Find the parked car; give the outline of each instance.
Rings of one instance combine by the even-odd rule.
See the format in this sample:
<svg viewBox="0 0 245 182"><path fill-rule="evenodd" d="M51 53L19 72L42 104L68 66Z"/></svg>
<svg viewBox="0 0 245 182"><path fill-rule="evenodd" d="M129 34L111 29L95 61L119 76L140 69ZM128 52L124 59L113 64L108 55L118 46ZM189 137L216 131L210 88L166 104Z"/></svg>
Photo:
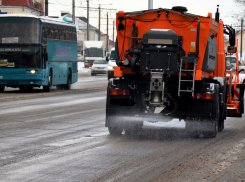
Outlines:
<svg viewBox="0 0 245 182"><path fill-rule="evenodd" d="M95 76L97 74L107 74L108 70L108 61L105 60L107 59L97 59L99 60L95 60L91 69L91 76Z"/></svg>

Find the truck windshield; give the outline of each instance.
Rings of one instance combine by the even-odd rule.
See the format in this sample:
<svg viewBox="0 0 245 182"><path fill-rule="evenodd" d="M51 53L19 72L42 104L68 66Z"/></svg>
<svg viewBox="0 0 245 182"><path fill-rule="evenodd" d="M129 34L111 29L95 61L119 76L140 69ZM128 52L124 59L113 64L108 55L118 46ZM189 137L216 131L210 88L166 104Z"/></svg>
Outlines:
<svg viewBox="0 0 245 182"><path fill-rule="evenodd" d="M15 46L7 47L2 47L1 45L0 50L0 69L3 68L40 68L41 66L40 46L23 46L13 47Z"/></svg>
<svg viewBox="0 0 245 182"><path fill-rule="evenodd" d="M110 60L115 60L115 51L111 51Z"/></svg>
<svg viewBox="0 0 245 182"><path fill-rule="evenodd" d="M236 70L236 57L231 57L227 56L226 59L226 69L229 70L232 68L233 71ZM241 64L239 60L238 62L238 66L242 65Z"/></svg>
<svg viewBox="0 0 245 182"><path fill-rule="evenodd" d="M99 49L86 49L85 52L85 57L103 57L103 50Z"/></svg>
<svg viewBox="0 0 245 182"><path fill-rule="evenodd" d="M0 17L0 44L4 44L9 43L13 44L24 43L39 43L39 37L40 27L39 20L33 18L25 17Z"/></svg>

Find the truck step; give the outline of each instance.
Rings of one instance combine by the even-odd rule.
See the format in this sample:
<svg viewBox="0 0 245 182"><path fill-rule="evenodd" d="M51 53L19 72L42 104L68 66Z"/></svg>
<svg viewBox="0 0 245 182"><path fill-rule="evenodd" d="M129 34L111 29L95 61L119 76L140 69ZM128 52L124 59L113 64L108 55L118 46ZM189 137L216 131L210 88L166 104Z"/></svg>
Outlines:
<svg viewBox="0 0 245 182"><path fill-rule="evenodd" d="M193 82L193 80L181 80L179 81L189 82Z"/></svg>
<svg viewBox="0 0 245 182"><path fill-rule="evenodd" d="M180 90L180 92L194 92L191 90Z"/></svg>
<svg viewBox="0 0 245 182"><path fill-rule="evenodd" d="M183 70L183 69L180 71L192 72L195 70Z"/></svg>

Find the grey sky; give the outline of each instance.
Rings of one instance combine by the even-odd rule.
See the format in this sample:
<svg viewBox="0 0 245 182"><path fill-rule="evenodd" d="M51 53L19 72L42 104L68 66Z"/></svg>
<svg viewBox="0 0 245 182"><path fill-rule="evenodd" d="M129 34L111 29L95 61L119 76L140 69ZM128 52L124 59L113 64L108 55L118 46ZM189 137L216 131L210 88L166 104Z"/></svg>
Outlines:
<svg viewBox="0 0 245 182"><path fill-rule="evenodd" d="M224 22L224 23L229 25L234 24L234 19L230 16L232 16L231 12L237 12L239 8L237 8L233 0L153 0L153 8L156 9L160 7L163 8L167 8L171 9L174 6L183 6L187 7L189 13L205 16L210 12L215 16L216 9L218 3L220 6L220 17ZM101 14L102 18L106 18L106 12L108 12L110 18L115 18L115 14L119 9L126 12L131 11L135 11L148 9L148 0L89 0L90 6L97 9L100 3L102 8L117 9L115 10L102 10ZM61 11L67 11L71 12L72 4L72 0L49 0L50 5L49 6L49 14L52 15L59 16ZM87 5L86 0L76 0L76 16L87 16L87 10L79 7L86 7ZM91 9L90 14L90 24L91 24L98 28L98 10ZM101 30L106 34L106 19L102 19L101 22L102 25ZM113 19L109 19L110 28L109 35L112 36L112 23ZM111 3L113 5L107 5Z"/></svg>

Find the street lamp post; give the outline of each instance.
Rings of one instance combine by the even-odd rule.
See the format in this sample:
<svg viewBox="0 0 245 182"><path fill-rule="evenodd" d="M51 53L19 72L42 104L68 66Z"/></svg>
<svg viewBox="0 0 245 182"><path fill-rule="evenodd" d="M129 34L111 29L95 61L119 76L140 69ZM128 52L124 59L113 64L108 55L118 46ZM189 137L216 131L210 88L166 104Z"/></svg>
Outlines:
<svg viewBox="0 0 245 182"><path fill-rule="evenodd" d="M87 41L91 40L90 39L89 32L90 34L89 29L89 0L87 0Z"/></svg>
<svg viewBox="0 0 245 182"><path fill-rule="evenodd" d="M243 40L242 42L243 32L243 21L244 21L242 17L241 20L241 41L240 45L241 43L240 50L240 63L242 63L242 51L243 53L242 48L242 44Z"/></svg>

